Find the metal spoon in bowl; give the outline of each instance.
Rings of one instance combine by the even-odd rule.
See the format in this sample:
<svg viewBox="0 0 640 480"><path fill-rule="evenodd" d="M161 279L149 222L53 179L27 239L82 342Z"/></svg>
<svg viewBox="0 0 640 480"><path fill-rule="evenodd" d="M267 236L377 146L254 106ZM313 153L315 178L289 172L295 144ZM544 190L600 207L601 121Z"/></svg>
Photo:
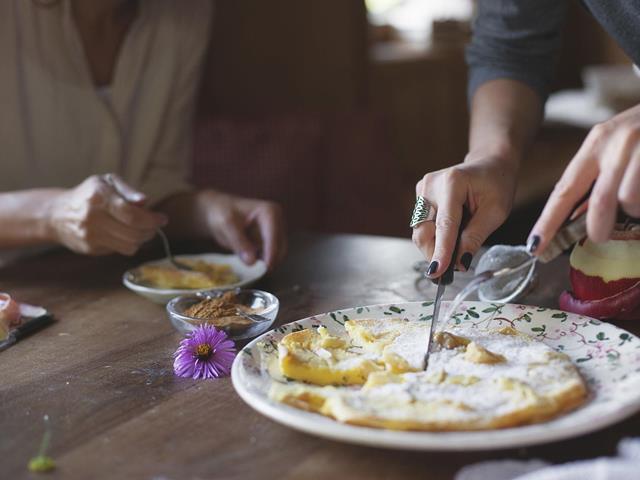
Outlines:
<svg viewBox="0 0 640 480"><path fill-rule="evenodd" d="M255 323L260 323L270 321L270 319L259 314L251 314L244 312L240 309L236 309L236 314Z"/></svg>
<svg viewBox="0 0 640 480"><path fill-rule="evenodd" d="M259 323L271 321L272 320L260 314L254 313L248 313L238 308L235 309L235 314L239 316L249 320L254 323ZM213 299L222 297L226 292L226 290L212 290L203 292L197 295L207 299ZM237 296L241 292L241 288L235 288L234 291Z"/></svg>
<svg viewBox="0 0 640 480"><path fill-rule="evenodd" d="M162 242L166 257L173 266L181 270L190 271L194 271L194 268L178 260L176 260L171 251L169 241L167 236L161 228L157 228L156 231ZM101 176L104 182L123 200L128 203L132 203L121 190L113 178L112 174L109 173Z"/></svg>

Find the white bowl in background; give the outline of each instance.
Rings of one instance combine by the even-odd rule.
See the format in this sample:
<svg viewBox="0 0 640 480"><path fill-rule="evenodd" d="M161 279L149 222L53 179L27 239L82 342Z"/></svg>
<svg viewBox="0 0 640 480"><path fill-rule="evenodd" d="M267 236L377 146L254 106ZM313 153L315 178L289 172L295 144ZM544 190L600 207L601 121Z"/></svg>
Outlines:
<svg viewBox="0 0 640 480"><path fill-rule="evenodd" d="M182 255L178 255L174 257L178 259L195 260L201 260L210 263L229 265L240 279L239 281L235 283L200 289L167 289L157 288L141 284L136 282L134 271L144 265L169 265L170 263L167 258L147 262L133 269L127 270L123 275L123 283L127 288L140 295L156 303L165 304L174 297L206 291L217 290L224 290L239 287L243 287L251 284L264 276L267 270L266 264L262 260L258 260L252 265L247 265L236 255L231 254L203 253L204 254Z"/></svg>

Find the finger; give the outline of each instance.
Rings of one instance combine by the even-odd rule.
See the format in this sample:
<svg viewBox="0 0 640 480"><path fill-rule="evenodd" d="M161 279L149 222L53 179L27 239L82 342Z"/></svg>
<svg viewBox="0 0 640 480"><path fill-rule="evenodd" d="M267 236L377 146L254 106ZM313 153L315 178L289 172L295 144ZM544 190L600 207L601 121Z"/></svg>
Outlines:
<svg viewBox="0 0 640 480"><path fill-rule="evenodd" d="M278 246L278 238L280 226L278 223L277 213L271 209L264 209L257 215L256 220L260 232L260 236L262 247L262 256L269 269L272 269L276 262Z"/></svg>
<svg viewBox="0 0 640 480"><path fill-rule="evenodd" d="M120 222L110 216L105 214L104 218L101 221L101 230L110 232L111 235L124 241L130 243L140 245L154 238L157 233L157 229L147 229L145 230L133 227Z"/></svg>
<svg viewBox="0 0 640 480"><path fill-rule="evenodd" d="M283 223L282 229L282 233L280 235L280 240L279 244L277 264L279 264L285 259L288 252L289 245L288 244L288 239L285 227Z"/></svg>
<svg viewBox="0 0 640 480"><path fill-rule="evenodd" d="M442 275L447 269L452 260L453 251L454 251L462 215L462 209L465 199L466 192L459 188L454 184L449 184L444 194L442 200L438 202L439 207L436 214L435 227L435 242L434 251L431 263L427 272L431 278L436 278Z"/></svg>
<svg viewBox="0 0 640 480"><path fill-rule="evenodd" d="M92 208L103 209L107 207L110 198L114 195L113 188L108 185L99 175L95 175L88 178L82 183L81 188L87 192L87 195L86 199L88 203Z"/></svg>
<svg viewBox="0 0 640 480"><path fill-rule="evenodd" d="M489 236L492 233L501 225L504 220L501 215L496 215L490 207L480 206L477 211L473 213L466 227L461 234L460 243L458 251L458 257L456 260L459 269L466 271L469 269L473 257L477 252Z"/></svg>
<svg viewBox="0 0 640 480"><path fill-rule="evenodd" d="M100 228L95 230L93 234L86 240L91 246L91 251L99 251L99 250L118 253L123 255L130 256L134 255L139 248L140 244L128 239L123 238L115 233L113 230L102 225Z"/></svg>
<svg viewBox="0 0 640 480"><path fill-rule="evenodd" d="M230 249L240 257L245 264L252 265L256 260L257 247L248 238L245 226L242 220L237 216L233 216L225 222L223 234L225 236L227 245Z"/></svg>
<svg viewBox="0 0 640 480"><path fill-rule="evenodd" d="M587 231L590 239L595 242L603 242L609 239L614 227L617 215L618 203L618 194L625 171L631 155L637 144L637 135L631 134L626 131L618 131L604 150L602 160L606 160L606 168L602 168L593 188L589 201L589 208L587 212Z"/></svg>
<svg viewBox="0 0 640 480"><path fill-rule="evenodd" d="M626 213L632 217L640 218L640 147L637 147L626 169L618 194L618 198L622 207Z"/></svg>
<svg viewBox="0 0 640 480"><path fill-rule="evenodd" d="M105 247L99 244L101 240L101 235L97 235L93 236L89 235L78 239L79 240L68 246L72 251L86 255L97 256L105 255L114 253L113 249Z"/></svg>
<svg viewBox="0 0 640 480"><path fill-rule="evenodd" d="M112 254L114 253L114 250L113 250L109 248L101 247L96 247L94 248L90 248L83 251L82 252L83 254L91 256L100 256Z"/></svg>
<svg viewBox="0 0 640 480"><path fill-rule="evenodd" d="M167 216L161 213L151 211L139 206L133 205L116 195L112 195L107 206L107 210L114 219L121 223L133 228L145 231L153 230L165 226L168 222Z"/></svg>
<svg viewBox="0 0 640 480"><path fill-rule="evenodd" d="M279 216L278 214L277 239L277 255L276 259L275 264L280 264L284 259L287 253L288 249L288 242L286 226L284 217L281 213Z"/></svg>
<svg viewBox="0 0 640 480"><path fill-rule="evenodd" d="M413 228L412 235L412 241L422 253L425 260L432 261L435 244L436 229L434 221L427 221L419 224ZM426 176L416 183L416 198L423 197L437 213L438 207L437 203L431 194L428 190L426 179L428 177Z"/></svg>
<svg viewBox="0 0 640 480"><path fill-rule="evenodd" d="M116 236L112 232L106 231L102 233L100 240L100 247L126 256L133 256L138 250L140 245L135 243L130 242Z"/></svg>
<svg viewBox="0 0 640 480"><path fill-rule="evenodd" d="M570 220L574 220L584 214L588 210L589 200L588 198L585 200L577 206L573 212L570 217Z"/></svg>
<svg viewBox="0 0 640 480"><path fill-rule="evenodd" d="M155 231L147 232L132 228L118 222L111 217L105 214L96 228L93 229L87 241L92 245L111 250L121 254L130 256L134 254L139 250L140 246L151 239L155 235Z"/></svg>
<svg viewBox="0 0 640 480"><path fill-rule="evenodd" d="M598 173L598 167L597 160L590 149L581 148L568 165L547 201L542 213L530 233L528 243L531 253L539 254L543 252L550 240L568 217L577 202L581 199L591 186Z"/></svg>
<svg viewBox="0 0 640 480"><path fill-rule="evenodd" d="M422 253L425 259L429 261L433 258L433 254L435 245L435 237L436 231L435 224L432 220L428 222L423 222L419 224L413 229L412 236L413 243L415 244Z"/></svg>
<svg viewBox="0 0 640 480"><path fill-rule="evenodd" d="M109 173L111 174L107 174L109 178L117 192L123 196L129 202L141 206L146 202L146 195L143 193L135 189L119 177L118 175Z"/></svg>

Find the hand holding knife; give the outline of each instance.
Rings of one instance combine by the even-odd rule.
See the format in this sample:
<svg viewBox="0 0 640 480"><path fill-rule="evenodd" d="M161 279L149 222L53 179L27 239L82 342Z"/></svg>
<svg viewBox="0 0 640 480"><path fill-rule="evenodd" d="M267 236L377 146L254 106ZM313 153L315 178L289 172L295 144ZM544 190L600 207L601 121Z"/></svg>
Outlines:
<svg viewBox="0 0 640 480"><path fill-rule="evenodd" d="M430 354L433 348L435 328L439 318L441 303L446 287L453 282L455 266L462 232L467 225L470 218L470 213L466 206L463 206L462 219L459 227L455 246L453 251L451 260L447 269L440 277L433 281L437 286L436 294L433 306L433 313L431 322L427 348L424 358L424 365L423 370L427 369Z"/></svg>

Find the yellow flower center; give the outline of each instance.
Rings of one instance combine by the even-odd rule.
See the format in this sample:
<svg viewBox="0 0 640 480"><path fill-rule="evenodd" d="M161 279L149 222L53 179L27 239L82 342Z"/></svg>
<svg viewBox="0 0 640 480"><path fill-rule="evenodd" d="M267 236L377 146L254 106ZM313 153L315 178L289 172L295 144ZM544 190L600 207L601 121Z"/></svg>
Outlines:
<svg viewBox="0 0 640 480"><path fill-rule="evenodd" d="M207 344L201 344L197 346L196 350L196 354L198 358L202 360L206 359L211 355L212 351L211 346Z"/></svg>

